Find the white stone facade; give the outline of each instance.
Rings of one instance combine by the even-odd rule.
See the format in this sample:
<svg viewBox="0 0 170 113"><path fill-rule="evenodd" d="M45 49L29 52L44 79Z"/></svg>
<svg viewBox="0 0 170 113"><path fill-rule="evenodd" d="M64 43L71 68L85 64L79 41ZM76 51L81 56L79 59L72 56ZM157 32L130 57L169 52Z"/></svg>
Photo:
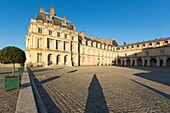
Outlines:
<svg viewBox="0 0 170 113"><path fill-rule="evenodd" d="M143 66L170 66L170 38L163 38L157 39L150 41L141 42L119 46L114 45L111 37L108 45L108 40L104 40L103 38L98 38L94 39L92 34L88 37L84 37L84 32L76 32L76 27L68 20L66 20L66 17L62 18L56 16L53 8L50 9L50 14L45 12L43 8L40 8L40 12L35 19L31 19L28 29L28 33L25 38L26 42L26 51L25 49L26 57L26 64L37 66L57 66L57 65L61 66L65 65L66 66L72 66L95 65L125 65L132 66L136 65Z"/></svg>

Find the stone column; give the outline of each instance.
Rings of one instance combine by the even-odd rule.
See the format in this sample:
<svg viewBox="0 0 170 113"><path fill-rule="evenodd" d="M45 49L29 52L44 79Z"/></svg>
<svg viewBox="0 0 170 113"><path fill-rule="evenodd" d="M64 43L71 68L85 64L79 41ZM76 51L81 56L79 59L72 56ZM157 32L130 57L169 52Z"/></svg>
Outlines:
<svg viewBox="0 0 170 113"><path fill-rule="evenodd" d="M135 60L134 65L135 66L137 66L137 58L134 58L134 62Z"/></svg>
<svg viewBox="0 0 170 113"><path fill-rule="evenodd" d="M146 65L145 64L145 60L142 56L142 66Z"/></svg>
<svg viewBox="0 0 170 113"><path fill-rule="evenodd" d="M133 58L130 58L130 64L132 67L133 59Z"/></svg>
<svg viewBox="0 0 170 113"><path fill-rule="evenodd" d="M59 50L62 51L63 49L63 43L64 45L63 41L60 41L59 44Z"/></svg>
<svg viewBox="0 0 170 113"><path fill-rule="evenodd" d="M148 57L147 60L147 66L148 66L152 65L150 63L150 57Z"/></svg>
<svg viewBox="0 0 170 113"><path fill-rule="evenodd" d="M167 57L164 57L163 60L163 66L166 67L167 65Z"/></svg>
<svg viewBox="0 0 170 113"><path fill-rule="evenodd" d="M122 67L123 61L123 60L124 59L120 58L120 62L121 60L120 64Z"/></svg>
<svg viewBox="0 0 170 113"><path fill-rule="evenodd" d="M44 41L44 49L47 49L47 38L45 38Z"/></svg>
<svg viewBox="0 0 170 113"><path fill-rule="evenodd" d="M124 65L127 66L126 60L128 59L124 58Z"/></svg>
<svg viewBox="0 0 170 113"><path fill-rule="evenodd" d="M158 57L156 58L157 62L157 66L160 66L160 58Z"/></svg>
<svg viewBox="0 0 170 113"><path fill-rule="evenodd" d="M53 40L53 50L56 50L56 40Z"/></svg>

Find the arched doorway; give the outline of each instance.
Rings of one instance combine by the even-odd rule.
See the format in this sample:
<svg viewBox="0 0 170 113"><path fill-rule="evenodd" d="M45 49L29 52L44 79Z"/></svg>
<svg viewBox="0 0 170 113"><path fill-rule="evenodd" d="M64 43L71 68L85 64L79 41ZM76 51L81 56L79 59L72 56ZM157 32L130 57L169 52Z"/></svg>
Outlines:
<svg viewBox="0 0 170 113"><path fill-rule="evenodd" d="M132 66L136 65L135 64L135 60L132 61Z"/></svg>
<svg viewBox="0 0 170 113"><path fill-rule="evenodd" d="M56 60L56 64L59 65L60 65L60 55L57 55Z"/></svg>
<svg viewBox="0 0 170 113"><path fill-rule="evenodd" d="M142 59L137 59L137 66L142 66Z"/></svg>
<svg viewBox="0 0 170 113"><path fill-rule="evenodd" d="M52 59L52 54L49 54L48 57L48 66L53 64Z"/></svg>
<svg viewBox="0 0 170 113"><path fill-rule="evenodd" d="M164 66L163 65L163 60L161 58L160 63L160 67Z"/></svg>
<svg viewBox="0 0 170 113"><path fill-rule="evenodd" d="M67 65L68 56L66 54L64 57L64 65Z"/></svg>
<svg viewBox="0 0 170 113"><path fill-rule="evenodd" d="M122 66L124 66L124 61L123 59Z"/></svg>
<svg viewBox="0 0 170 113"><path fill-rule="evenodd" d="M126 61L126 65L129 66L130 66L130 62L131 64L130 59L127 59Z"/></svg>
<svg viewBox="0 0 170 113"><path fill-rule="evenodd" d="M118 63L119 67L121 64L121 60L119 58Z"/></svg>
<svg viewBox="0 0 170 113"><path fill-rule="evenodd" d="M167 66L170 67L170 58L168 58L167 61Z"/></svg>
<svg viewBox="0 0 170 113"><path fill-rule="evenodd" d="M145 60L145 62L144 66L147 66L147 60Z"/></svg>
<svg viewBox="0 0 170 113"><path fill-rule="evenodd" d="M157 64L157 60L154 58L153 57L150 61L150 65L152 66L156 66Z"/></svg>

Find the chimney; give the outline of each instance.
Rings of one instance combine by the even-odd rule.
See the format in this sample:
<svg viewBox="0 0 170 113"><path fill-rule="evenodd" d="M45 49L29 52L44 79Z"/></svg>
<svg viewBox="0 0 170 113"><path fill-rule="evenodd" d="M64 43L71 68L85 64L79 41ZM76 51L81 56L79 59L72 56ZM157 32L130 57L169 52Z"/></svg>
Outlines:
<svg viewBox="0 0 170 113"><path fill-rule="evenodd" d="M106 42L104 43L108 45L108 40L103 41Z"/></svg>
<svg viewBox="0 0 170 113"><path fill-rule="evenodd" d="M91 35L87 38L91 38L89 39L93 40L93 35Z"/></svg>
<svg viewBox="0 0 170 113"><path fill-rule="evenodd" d="M96 37L96 41L99 41L99 39L100 38Z"/></svg>
<svg viewBox="0 0 170 113"><path fill-rule="evenodd" d="M50 9L50 14L53 16L55 16L54 8L52 6Z"/></svg>
<svg viewBox="0 0 170 113"><path fill-rule="evenodd" d="M40 8L40 12L44 12L44 8Z"/></svg>
<svg viewBox="0 0 170 113"><path fill-rule="evenodd" d="M100 42L103 43L104 41L104 39L103 38L99 38Z"/></svg>
<svg viewBox="0 0 170 113"><path fill-rule="evenodd" d="M66 20L66 16L65 17L64 15L63 20Z"/></svg>
<svg viewBox="0 0 170 113"><path fill-rule="evenodd" d="M73 25L73 31L76 32L76 27L77 26Z"/></svg>
<svg viewBox="0 0 170 113"><path fill-rule="evenodd" d="M112 41L113 42L111 37L110 40L110 45L112 45Z"/></svg>
<svg viewBox="0 0 170 113"><path fill-rule="evenodd" d="M84 40L84 32L82 30L80 33L79 31L79 36L81 36Z"/></svg>

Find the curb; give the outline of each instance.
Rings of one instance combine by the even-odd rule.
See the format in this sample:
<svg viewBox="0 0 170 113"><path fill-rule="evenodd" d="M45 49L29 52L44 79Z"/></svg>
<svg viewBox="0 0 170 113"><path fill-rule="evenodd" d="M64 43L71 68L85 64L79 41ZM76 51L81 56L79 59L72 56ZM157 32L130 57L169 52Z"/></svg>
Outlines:
<svg viewBox="0 0 170 113"><path fill-rule="evenodd" d="M25 70L26 72L23 73L22 80L21 88L20 90L18 99L15 113L31 113L29 112L34 113L38 113L38 110L37 109L35 100L31 84L28 72L27 71L28 70Z"/></svg>
<svg viewBox="0 0 170 113"><path fill-rule="evenodd" d="M30 82L31 80L33 90L34 96L35 97L37 106L38 112L43 113L47 113L46 109L42 101L41 97L35 84L32 76L30 72L29 71L31 70L28 69L28 74L30 78Z"/></svg>

